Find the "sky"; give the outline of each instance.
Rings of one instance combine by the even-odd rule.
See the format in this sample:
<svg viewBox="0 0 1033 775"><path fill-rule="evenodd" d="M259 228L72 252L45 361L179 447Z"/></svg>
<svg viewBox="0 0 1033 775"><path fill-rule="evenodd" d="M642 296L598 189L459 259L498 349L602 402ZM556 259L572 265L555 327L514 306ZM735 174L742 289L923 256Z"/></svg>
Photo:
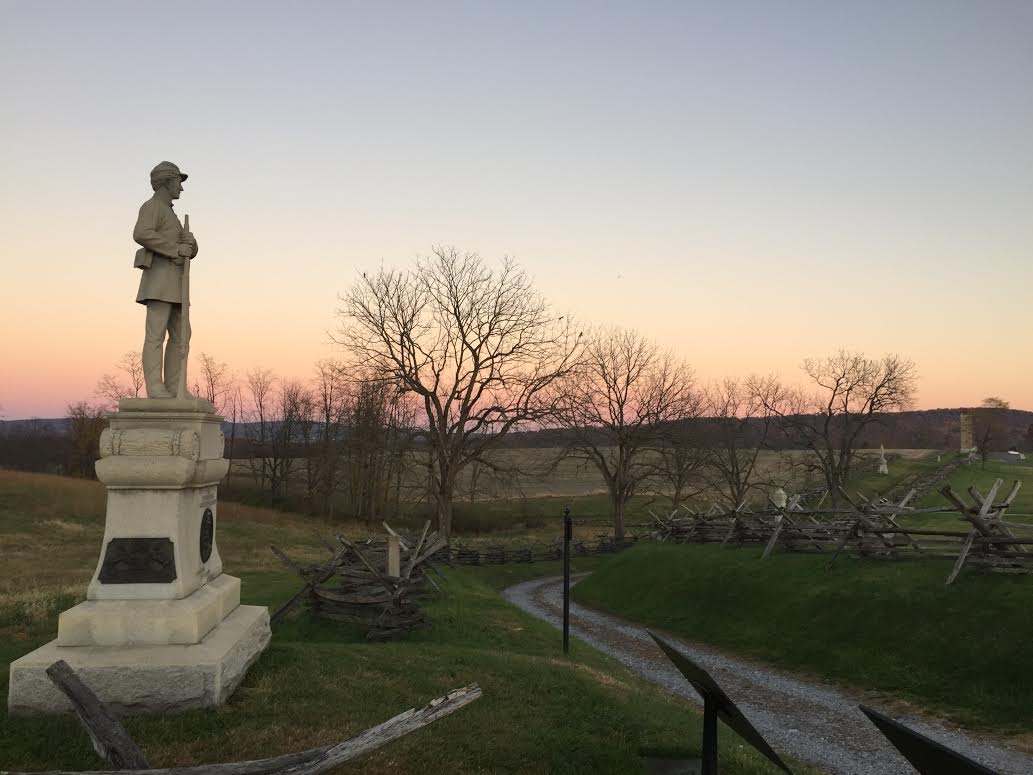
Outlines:
<svg viewBox="0 0 1033 775"><path fill-rule="evenodd" d="M802 359L846 350L910 356L919 368L919 408L974 405L991 394L1033 410L1033 360L1029 356L1033 226L1033 1L833 2L382 2L0 2L0 419L61 416L68 402L89 398L99 377L142 343L145 308L137 304L132 229L154 165L167 158L190 175L176 213L189 213L200 251L191 268L192 357L208 352L240 374L260 366L286 377L306 377L319 359L341 356L332 343L339 297L363 272L408 264L437 245L452 245L494 261L513 255L552 304L584 321L634 328L690 362L701 381L759 373L797 380Z"/></svg>

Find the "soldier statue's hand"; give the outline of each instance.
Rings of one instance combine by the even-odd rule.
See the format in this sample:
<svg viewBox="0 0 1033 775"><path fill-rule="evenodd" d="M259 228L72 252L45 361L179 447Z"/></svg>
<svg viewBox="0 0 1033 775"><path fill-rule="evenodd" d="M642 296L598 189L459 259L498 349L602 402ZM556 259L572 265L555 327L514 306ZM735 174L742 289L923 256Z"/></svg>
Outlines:
<svg viewBox="0 0 1033 775"><path fill-rule="evenodd" d="M196 248L196 241L192 232L186 231L182 231L179 242L188 244Z"/></svg>
<svg viewBox="0 0 1033 775"><path fill-rule="evenodd" d="M192 258L194 251L194 249L192 245L184 243L178 243L178 256L181 258ZM177 265L181 265L183 261L179 261Z"/></svg>

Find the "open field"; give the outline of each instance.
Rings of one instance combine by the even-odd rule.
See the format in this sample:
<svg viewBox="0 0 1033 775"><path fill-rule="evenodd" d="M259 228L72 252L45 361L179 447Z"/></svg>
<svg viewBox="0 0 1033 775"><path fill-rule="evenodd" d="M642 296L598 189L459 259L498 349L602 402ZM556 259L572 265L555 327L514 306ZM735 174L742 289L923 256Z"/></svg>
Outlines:
<svg viewBox="0 0 1033 775"><path fill-rule="evenodd" d="M450 595L429 607L436 628L405 643L370 647L358 633L311 621L301 612L277 631L272 648L228 707L216 713L132 720L130 728L159 766L272 754L338 739L460 684L475 680L485 686L485 698L437 727L448 732L452 747L437 747L435 733L420 733L371 757L367 772L430 771L635 772L639 750L679 754L698 737L697 716L600 655L579 646L572 663L558 658L554 633L498 601L493 591L527 578L559 572L558 562L450 571ZM575 569L599 571L577 589L581 599L641 622L853 687L873 688L886 696L917 704L973 727L1021 737L1033 732L1033 699L1023 689L1024 654L1033 635L1027 578L967 576L944 590L948 562L841 561L826 573L823 558L780 553L759 565L759 549L644 545L616 557L576 559ZM0 471L0 551L8 571L0 585L0 661L2 665L53 637L57 614L81 599L100 550L105 489L96 482ZM219 543L229 571L244 578L246 602L276 606L297 588L296 576L281 571L267 547L274 542L299 560L320 560L326 554L314 532L367 536L373 527L221 502ZM498 532L460 535L464 542L559 537L563 507L572 503L576 520L606 519L605 495L465 503ZM85 767L95 760L72 720L27 721L0 716L0 750L16 753L0 767ZM972 482L985 492L994 479L1021 476L1030 481L1013 511L1033 512L1033 467L976 463L959 469L951 483L959 491ZM917 473L938 468L934 453L915 453L892 458L890 477L864 473L851 486L869 494L887 492ZM735 749L729 772L767 772ZM609 532L605 524L579 524L579 537ZM42 741L52 734L75 743L57 752ZM590 708L575 724L564 719L570 707ZM644 498L634 502L639 516L661 503ZM521 508L541 514L529 530ZM534 714L519 698L536 696ZM502 740L493 729L520 729ZM617 739L598 747L614 728ZM538 768L518 766L528 756ZM956 518L924 515L913 520Z"/></svg>
<svg viewBox="0 0 1033 775"><path fill-rule="evenodd" d="M936 711L959 723L1033 741L1033 694L1028 689L1029 644L1033 641L1033 609L1029 605L1033 579L1026 577L967 574L950 588L943 584L952 562L931 559L890 561L841 559L826 571L827 557L782 552L760 563L762 547L644 544L618 555L575 588L574 598L632 620L777 665Z"/></svg>
<svg viewBox="0 0 1033 775"><path fill-rule="evenodd" d="M998 494L998 500L1002 499L1010 489L1014 480L1019 479L1024 483L1006 515L1007 521L1033 523L1033 464L1025 465L988 461L985 466L977 461L958 468L949 482L952 488L967 501L971 500L966 491L969 486L974 486L986 496L997 478L1004 480L1004 484ZM902 523L914 527L945 527L956 530L961 521L957 516L933 514L913 517L904 517ZM935 491L927 494L915 506L942 506L947 502L939 492Z"/></svg>
<svg viewBox="0 0 1033 775"><path fill-rule="evenodd" d="M563 449L557 447L539 448L503 448L491 452L492 462L510 473L503 475L485 467L468 466L460 475L457 487L457 500L463 501L536 499L541 498L580 498L593 495L604 495L607 491L604 479L597 469L584 461L562 456ZM806 453L798 451L779 452L765 450L760 453L757 466L757 479L785 482L789 489L807 484L791 472L792 465L800 462ZM920 460L935 459L936 452L932 450L901 449L886 451L888 455L906 465ZM403 479L403 488L417 494L426 488L423 464L413 463L410 467L411 474ZM249 460L234 460L231 475L236 480L246 481L252 477ZM304 475L304 459L295 459L295 474L300 482ZM857 450L867 461L878 458L879 450Z"/></svg>
<svg viewBox="0 0 1033 775"><path fill-rule="evenodd" d="M275 630L272 643L230 702L218 710L128 719L127 728L156 767L269 756L337 741L455 687L477 681L485 695L472 705L369 756L345 770L368 773L483 772L556 773L625 773L642 771L641 754L681 756L698 753L701 719L689 706L580 643L563 659L555 631L503 602L493 589L524 573L550 570L542 566L448 571L447 594L427 606L433 628L400 643L371 644L349 627L313 620L300 610ZM103 519L103 489L97 483L0 471L0 548L9 581L0 592L0 695L6 696L8 662L54 637L57 614L82 598L100 547ZM243 578L244 603L277 606L299 587L296 576L281 571L266 546L273 541L297 557L322 555L307 518L221 504L219 541L228 571ZM0 710L0 768L30 770L97 767L99 762L74 718L9 718ZM775 771L726 732L722 734L722 771L738 775L759 775ZM599 567L605 560L578 560L577 568Z"/></svg>
<svg viewBox="0 0 1033 775"><path fill-rule="evenodd" d="M477 474L476 487L471 493L471 468L462 474L454 507L454 522L457 532L471 534L514 530L519 531L553 530L568 505L578 520L610 520L611 508L604 481L596 468L568 458L552 465L561 450L557 448L539 449L503 449L495 452L499 464L520 472L512 476L502 477L485 468ZM861 450L863 457L851 486L869 496L887 493L910 476L939 467L934 450L886 450L890 460L890 474L882 477L873 470L879 450ZM780 484L790 493L823 485L817 481L803 479L791 470L805 456L801 451L782 453L762 451L758 466L759 478L771 480L772 490ZM391 517L392 523L414 527L433 514L425 495L425 487L414 474L406 484L408 501L403 499L399 512ZM232 493L229 497L249 503L262 503L268 496L258 490L250 474L248 461L238 460L233 463L233 476L226 490ZM661 511L669 505L668 496L645 489L629 502L627 515L630 522L650 521L649 510ZM286 507L300 512L305 508L302 494L303 460L295 460L295 475L298 480L284 499ZM720 498L705 493L689 500L689 506L704 509ZM754 496L754 507L761 505L762 495L758 491ZM348 507L342 502L336 511L345 515Z"/></svg>

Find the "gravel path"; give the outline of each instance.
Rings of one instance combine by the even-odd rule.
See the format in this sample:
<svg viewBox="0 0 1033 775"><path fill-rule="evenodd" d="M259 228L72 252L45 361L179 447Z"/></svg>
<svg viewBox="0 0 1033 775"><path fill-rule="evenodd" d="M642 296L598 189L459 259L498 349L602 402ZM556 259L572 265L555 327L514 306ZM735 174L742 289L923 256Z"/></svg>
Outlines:
<svg viewBox="0 0 1033 775"><path fill-rule="evenodd" d="M707 669L773 747L837 775L911 775L915 772L857 708L859 699L829 686L818 685L718 653L713 649L671 638L681 651ZM699 705L700 698L651 640L642 626L571 603L571 633L650 680ZM1033 772L1033 757L967 736L959 730L887 712L911 728L1005 775L1027 775ZM502 592L507 601L558 628L562 626L562 577L549 577L515 585ZM878 704L865 699L865 703L878 708Z"/></svg>

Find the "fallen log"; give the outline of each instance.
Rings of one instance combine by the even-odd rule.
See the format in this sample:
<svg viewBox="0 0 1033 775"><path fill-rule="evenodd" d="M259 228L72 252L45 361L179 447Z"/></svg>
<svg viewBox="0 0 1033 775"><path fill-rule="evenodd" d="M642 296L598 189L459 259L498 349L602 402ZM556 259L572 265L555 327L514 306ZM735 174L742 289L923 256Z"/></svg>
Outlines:
<svg viewBox="0 0 1033 775"><path fill-rule="evenodd" d="M136 770L150 767L145 756L122 725L92 691L81 680L71 667L62 659L46 668L47 676L69 699L80 721L90 738L96 753L114 769Z"/></svg>
<svg viewBox="0 0 1033 775"><path fill-rule="evenodd" d="M271 775L316 775L369 752L452 713L480 697L482 693L477 683L455 690L419 709L411 709L338 744L262 760L161 769L137 769L70 771L50 771L43 773L27 773L0 771L0 775Z"/></svg>

